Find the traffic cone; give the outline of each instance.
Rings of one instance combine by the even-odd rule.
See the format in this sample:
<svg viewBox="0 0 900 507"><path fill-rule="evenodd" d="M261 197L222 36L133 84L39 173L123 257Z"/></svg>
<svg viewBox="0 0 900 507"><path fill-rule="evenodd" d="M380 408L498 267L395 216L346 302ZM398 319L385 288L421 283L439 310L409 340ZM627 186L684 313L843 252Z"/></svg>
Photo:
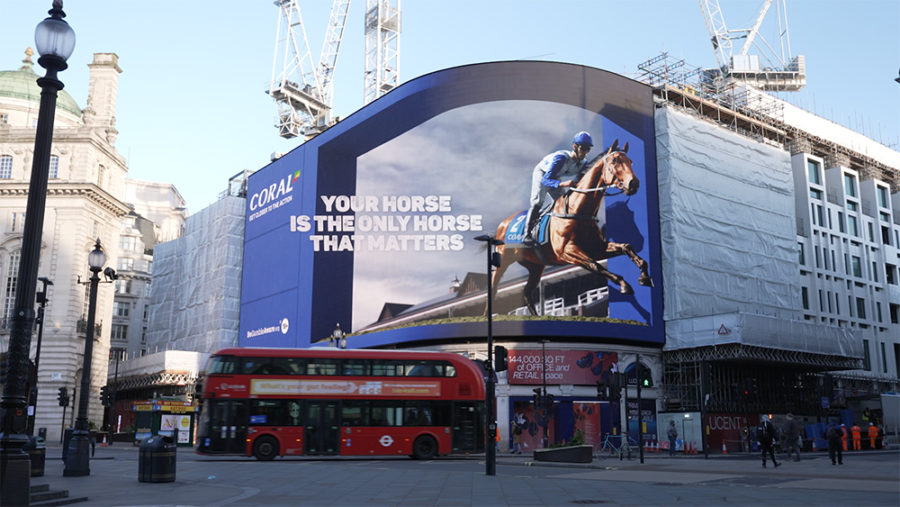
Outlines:
<svg viewBox="0 0 900 507"><path fill-rule="evenodd" d="M658 444L656 440L654 439L652 443L651 452L656 453L658 452Z"/></svg>
<svg viewBox="0 0 900 507"><path fill-rule="evenodd" d="M107 445L107 437L105 433L103 436L102 444L101 445L102 447L106 447Z"/></svg>
<svg viewBox="0 0 900 507"><path fill-rule="evenodd" d="M727 455L728 454L726 444L724 440L723 439L722 446L722 453L723 455Z"/></svg>

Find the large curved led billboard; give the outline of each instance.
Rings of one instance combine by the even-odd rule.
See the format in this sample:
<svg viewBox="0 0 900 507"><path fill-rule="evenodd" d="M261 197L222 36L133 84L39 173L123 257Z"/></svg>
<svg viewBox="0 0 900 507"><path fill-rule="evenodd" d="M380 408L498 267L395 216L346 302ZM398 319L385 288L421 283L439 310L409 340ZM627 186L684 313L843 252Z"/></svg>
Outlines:
<svg viewBox="0 0 900 507"><path fill-rule="evenodd" d="M544 62L499 62L447 69L409 81L251 176L248 183L239 342L241 346L304 347L330 337L338 323L354 347L484 336L488 257L484 242L474 238L486 234L503 241L501 274L494 278L493 333L498 336L588 337L663 343L658 213L652 93L649 87L615 74L584 66ZM525 212L536 202L551 208L547 218L528 220ZM527 222L541 224L528 247L523 243Z"/></svg>

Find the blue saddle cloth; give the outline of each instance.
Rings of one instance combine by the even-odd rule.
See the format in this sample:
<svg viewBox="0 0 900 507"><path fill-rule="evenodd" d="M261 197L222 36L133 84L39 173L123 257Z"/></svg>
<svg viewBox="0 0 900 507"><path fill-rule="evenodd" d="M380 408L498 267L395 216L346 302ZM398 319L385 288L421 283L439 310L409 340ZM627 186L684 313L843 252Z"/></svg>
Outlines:
<svg viewBox="0 0 900 507"><path fill-rule="evenodd" d="M516 215L511 222L504 237L504 243L511 246L522 245L525 235L527 211L522 211ZM538 243L542 245L549 240L549 236L547 232L550 215L546 214L540 217L537 234L535 237Z"/></svg>

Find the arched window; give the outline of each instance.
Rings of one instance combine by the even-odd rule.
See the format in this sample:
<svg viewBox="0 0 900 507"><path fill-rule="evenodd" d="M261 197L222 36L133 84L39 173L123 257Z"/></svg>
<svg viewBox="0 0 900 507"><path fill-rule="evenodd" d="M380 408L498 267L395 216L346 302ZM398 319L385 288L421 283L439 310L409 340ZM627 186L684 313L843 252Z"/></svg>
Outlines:
<svg viewBox="0 0 900 507"><path fill-rule="evenodd" d="M0 179L10 179L12 175L12 167L13 157L9 155L2 155L0 158Z"/></svg>
<svg viewBox="0 0 900 507"><path fill-rule="evenodd" d="M49 174L49 178L54 179L58 178L59 162L59 157L55 155L50 155Z"/></svg>
<svg viewBox="0 0 900 507"><path fill-rule="evenodd" d="M20 261L20 257L21 251L17 251L10 253L7 264L5 274L4 295L2 311L2 316L5 321L13 315L14 310L17 285L17 279Z"/></svg>

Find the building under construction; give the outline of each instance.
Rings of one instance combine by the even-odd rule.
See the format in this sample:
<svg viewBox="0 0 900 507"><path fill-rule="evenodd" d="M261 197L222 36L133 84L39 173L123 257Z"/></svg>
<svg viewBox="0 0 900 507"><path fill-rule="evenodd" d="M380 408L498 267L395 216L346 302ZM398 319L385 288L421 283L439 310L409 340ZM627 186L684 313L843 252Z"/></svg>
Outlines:
<svg viewBox="0 0 900 507"><path fill-rule="evenodd" d="M897 391L900 365L900 154L851 130L799 109L735 79L709 79L706 73L663 54L640 65L642 81L653 86L658 110L656 114L660 185L660 214L665 279L666 344L663 351L664 385L660 411L761 414L793 412L812 416L873 414L874 422L881 421L879 395ZM760 165L740 138L757 140L757 146L772 146L780 155Z"/></svg>

